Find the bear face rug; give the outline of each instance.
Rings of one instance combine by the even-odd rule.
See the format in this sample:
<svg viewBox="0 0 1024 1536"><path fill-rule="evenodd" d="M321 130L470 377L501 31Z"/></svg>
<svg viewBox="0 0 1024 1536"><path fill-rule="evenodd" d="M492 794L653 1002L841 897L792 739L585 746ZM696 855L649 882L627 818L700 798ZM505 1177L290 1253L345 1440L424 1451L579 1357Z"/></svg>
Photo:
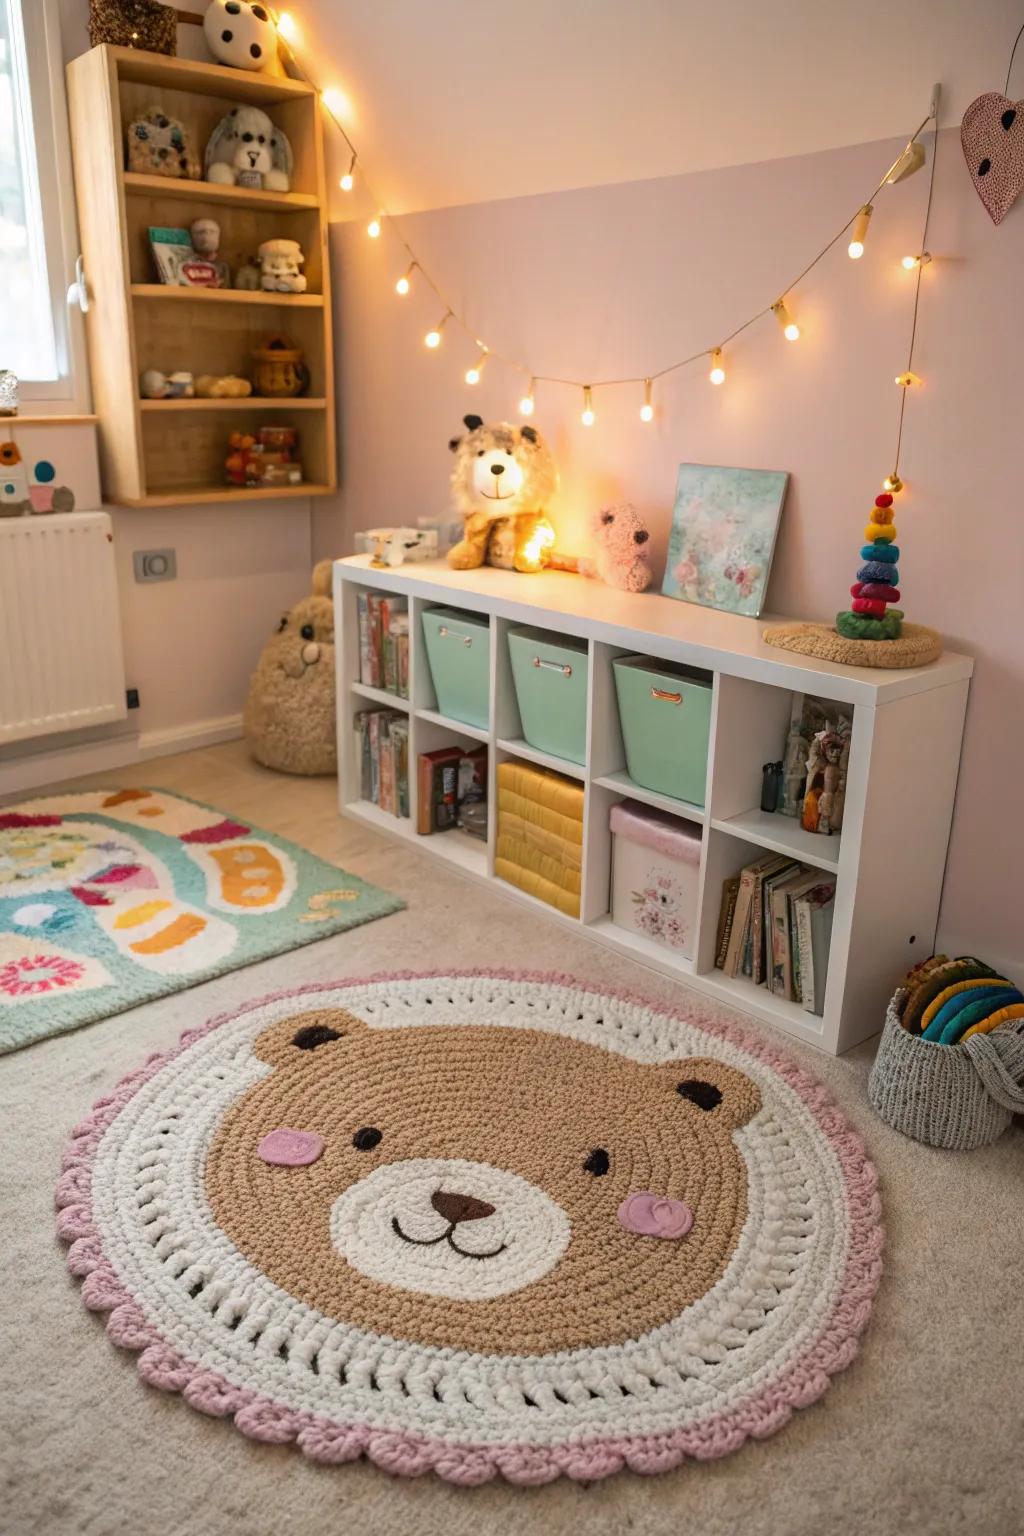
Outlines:
<svg viewBox="0 0 1024 1536"><path fill-rule="evenodd" d="M860 1141L818 1083L770 1047L696 1005L701 1018L560 978L484 973L373 978L273 995L193 1031L128 1077L76 1128L57 1189L58 1227L87 1307L106 1314L112 1341L137 1353L141 1377L262 1442L293 1443L315 1462L339 1464L364 1456L390 1472L475 1484L500 1474L516 1484L668 1470L687 1458L712 1459L772 1433L821 1396L855 1354L880 1275L882 1238L876 1175Z"/></svg>

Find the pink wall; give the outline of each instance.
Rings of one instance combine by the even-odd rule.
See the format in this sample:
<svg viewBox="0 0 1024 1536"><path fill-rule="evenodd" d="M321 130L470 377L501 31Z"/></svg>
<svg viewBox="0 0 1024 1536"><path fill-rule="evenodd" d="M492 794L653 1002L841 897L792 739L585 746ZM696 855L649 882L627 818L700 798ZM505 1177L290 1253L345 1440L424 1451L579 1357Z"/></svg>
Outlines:
<svg viewBox="0 0 1024 1536"><path fill-rule="evenodd" d="M942 629L951 645L977 657L940 931L942 944L1007 964L1024 962L1019 872L1024 862L1024 823L1014 792L1024 751L1024 627L1020 621L1024 433L1020 432L1020 360L1024 355L1024 200L996 230L974 196L953 128L941 137L935 197L915 366L926 385L908 401L902 468L909 489L900 500L901 584L908 616ZM898 400L894 377L904 367L913 287L898 258L918 249L927 173L879 196L866 256L853 264L842 242L791 299L805 336L787 345L772 318L760 322L728 349L728 383L712 389L703 363L674 376L658 389L656 421L640 424L638 387L597 392L595 427L581 427L577 393L541 385L534 422L549 436L559 458L563 480L554 516L563 547L578 548L586 509L606 499L630 498L651 519L656 558L662 558L680 460L788 469L792 477L769 593L771 611L827 619L843 604L855 570L865 515L893 456ZM773 298L869 192L902 145L888 141L732 169L436 211L406 218L405 229L431 269L485 340L538 372L582 378L650 372L717 339ZM451 327L437 354L421 345L441 306L421 285L403 302L392 288L405 263L395 241L369 242L361 224L333 226L343 491L338 503L315 508L315 553L346 552L354 529L437 511L447 505L448 440L466 410L514 418L523 380L492 362L476 390L461 381L474 348Z"/></svg>

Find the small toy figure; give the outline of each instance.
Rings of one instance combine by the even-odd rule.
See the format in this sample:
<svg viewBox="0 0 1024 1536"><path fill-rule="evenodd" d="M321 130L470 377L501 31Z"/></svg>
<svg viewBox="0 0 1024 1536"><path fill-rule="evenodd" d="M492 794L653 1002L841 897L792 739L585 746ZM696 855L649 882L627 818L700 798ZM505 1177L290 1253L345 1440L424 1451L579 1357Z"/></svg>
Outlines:
<svg viewBox="0 0 1024 1536"><path fill-rule="evenodd" d="M803 805L802 825L805 830L827 835L840 832L842 824L849 742L838 730L826 729L815 734L807 764L807 786Z"/></svg>
<svg viewBox="0 0 1024 1536"><path fill-rule="evenodd" d="M579 561L579 573L597 578L616 589L642 593L650 584L653 576L645 548L651 536L632 504L625 503L601 508L590 519L590 532L597 554Z"/></svg>
<svg viewBox="0 0 1024 1536"><path fill-rule="evenodd" d="M168 375L156 369L148 369L141 376L141 393L144 398L153 399L168 399L191 398L195 395L195 381L192 373L184 370L175 372Z"/></svg>
<svg viewBox="0 0 1024 1536"><path fill-rule="evenodd" d="M377 568L396 568L402 565L410 552L416 550L421 542L419 536L415 531L401 528L389 530L379 530L375 539L371 565Z"/></svg>
<svg viewBox="0 0 1024 1536"><path fill-rule="evenodd" d="M248 71L266 70L272 64L277 52L277 31L268 11L263 5L245 0L211 0L203 21L203 29L207 45L218 63Z"/></svg>
<svg viewBox="0 0 1024 1536"><path fill-rule="evenodd" d="M229 444L231 450L225 462L226 478L230 484L252 488L300 484L302 480L302 465L296 460L297 434L293 427L262 427L257 435L235 432L230 435Z"/></svg>
<svg viewBox="0 0 1024 1536"><path fill-rule="evenodd" d="M231 110L217 125L207 145L205 157L205 174L208 181L224 185L240 185L254 189L287 192L290 188L293 165L292 149L286 135L257 107L243 106Z"/></svg>
<svg viewBox="0 0 1024 1536"><path fill-rule="evenodd" d="M302 395L309 386L310 374L303 360L303 352L286 335L274 334L267 338L262 347L252 353L255 366L255 393L266 397L287 398Z"/></svg>
<svg viewBox="0 0 1024 1536"><path fill-rule="evenodd" d="M211 218L204 217L194 220L189 228L193 248L200 261L212 267L216 275L216 282L209 285L221 288L228 287L230 283L230 271L226 263L219 259L220 237L221 233L219 223Z"/></svg>
<svg viewBox="0 0 1024 1536"><path fill-rule="evenodd" d="M760 805L761 811L774 813L778 807L782 781L783 764L781 760L774 762L766 762L762 768L762 784Z"/></svg>
<svg viewBox="0 0 1024 1536"><path fill-rule="evenodd" d="M234 280L234 289L246 291L258 291L260 287L260 280L261 276L260 267L254 259L249 259L240 265L236 270Z"/></svg>
<svg viewBox="0 0 1024 1536"><path fill-rule="evenodd" d="M258 251L261 267L260 286L264 291L294 293L305 293L307 286L307 280L300 270L306 260L297 241L284 238L276 238L262 242Z"/></svg>

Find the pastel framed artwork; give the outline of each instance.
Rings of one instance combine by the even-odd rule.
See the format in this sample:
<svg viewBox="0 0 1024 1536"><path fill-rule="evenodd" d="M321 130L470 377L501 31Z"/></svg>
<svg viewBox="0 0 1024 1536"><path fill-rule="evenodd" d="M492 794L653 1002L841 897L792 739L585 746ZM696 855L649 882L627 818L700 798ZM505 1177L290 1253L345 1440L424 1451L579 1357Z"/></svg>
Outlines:
<svg viewBox="0 0 1024 1536"><path fill-rule="evenodd" d="M662 592L667 596L755 618L762 612L788 479L788 472L687 464L680 464Z"/></svg>

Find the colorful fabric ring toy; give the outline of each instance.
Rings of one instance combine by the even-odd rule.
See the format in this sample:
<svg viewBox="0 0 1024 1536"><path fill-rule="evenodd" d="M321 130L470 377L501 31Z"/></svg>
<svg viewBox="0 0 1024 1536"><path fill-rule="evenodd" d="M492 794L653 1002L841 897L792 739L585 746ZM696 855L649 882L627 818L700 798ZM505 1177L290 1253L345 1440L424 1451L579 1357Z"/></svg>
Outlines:
<svg viewBox="0 0 1024 1536"><path fill-rule="evenodd" d="M851 603L851 609L854 613L858 613L879 619L884 615L886 608L886 602L859 596L854 598Z"/></svg>
<svg viewBox="0 0 1024 1536"><path fill-rule="evenodd" d="M922 1033L922 1038L952 1044L969 1026L987 1017L996 1007L1016 999L1005 995L1016 991L1008 981L994 981L989 985L961 989L937 1011Z"/></svg>
<svg viewBox="0 0 1024 1536"><path fill-rule="evenodd" d="M928 1033L941 1012L951 1003L976 989L996 988L1001 989L1011 986L1007 978L995 975L990 971L986 974L960 978L948 984L933 996L923 1011L920 1021L920 1031L928 1038L937 1038L941 1031L941 1026L934 1036ZM966 1002L972 1001L968 995ZM947 1020L952 1014L946 1014Z"/></svg>
<svg viewBox="0 0 1024 1536"><path fill-rule="evenodd" d="M898 602L901 596L899 589L887 583L858 582L851 586L851 596L879 600L888 603Z"/></svg>
<svg viewBox="0 0 1024 1536"><path fill-rule="evenodd" d="M869 542L881 541L886 542L892 542L896 537L896 529L894 524L887 524L883 525L870 522L864 528L864 539Z"/></svg>
<svg viewBox="0 0 1024 1536"><path fill-rule="evenodd" d="M894 544L887 544L883 542L876 542L863 545L861 552L862 558L869 561L880 561L887 564L895 564L899 557L899 548Z"/></svg>
<svg viewBox="0 0 1024 1536"><path fill-rule="evenodd" d="M857 580L865 583L874 582L890 584L897 586L899 582L899 574L896 567L877 560L867 560L869 561L857 571Z"/></svg>
<svg viewBox="0 0 1024 1536"><path fill-rule="evenodd" d="M988 1030L991 1026L990 1021L994 1014L1016 1003L1024 1003L1024 996L1015 987L1009 986L988 997L970 1003L962 1009L943 1031L940 1037L940 1044L955 1044L974 1028Z"/></svg>

